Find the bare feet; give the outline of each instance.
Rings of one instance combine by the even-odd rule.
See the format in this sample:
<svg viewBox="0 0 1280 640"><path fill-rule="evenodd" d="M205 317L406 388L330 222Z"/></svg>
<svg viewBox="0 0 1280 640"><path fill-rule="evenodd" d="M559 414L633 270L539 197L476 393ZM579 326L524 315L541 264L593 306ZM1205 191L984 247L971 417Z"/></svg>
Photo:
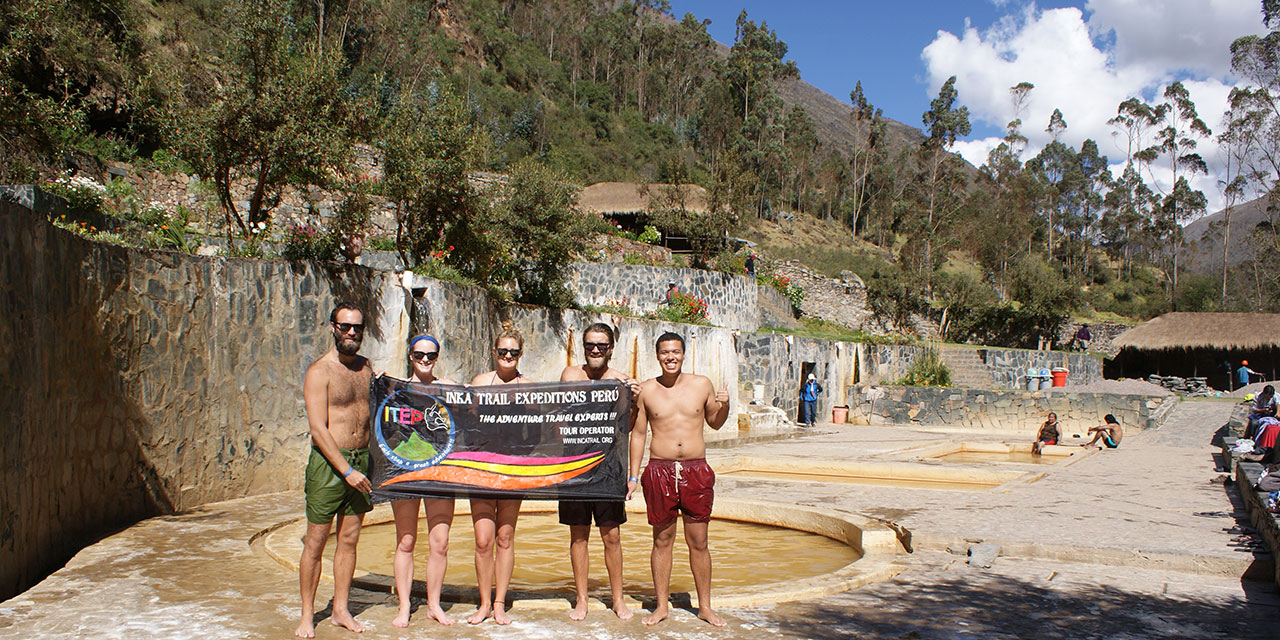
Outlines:
<svg viewBox="0 0 1280 640"><path fill-rule="evenodd" d="M626 604L626 603L620 600L616 600L613 610L620 620L630 620L634 614Z"/></svg>
<svg viewBox="0 0 1280 640"><path fill-rule="evenodd" d="M500 625L505 625L510 624L512 620L505 612L504 602L496 601L494 604L493 616L496 623Z"/></svg>
<svg viewBox="0 0 1280 640"><path fill-rule="evenodd" d="M667 606L660 606L651 613L643 618L642 623L648 626L656 624L666 619L669 614Z"/></svg>
<svg viewBox="0 0 1280 640"><path fill-rule="evenodd" d="M429 607L428 616L434 619L442 625L449 626L454 624L455 620L444 612L438 605L433 607Z"/></svg>
<svg viewBox="0 0 1280 640"><path fill-rule="evenodd" d="M345 628L353 632L359 633L364 631L365 627L362 623L358 621L348 612L339 613L335 612L330 619L331 624Z"/></svg>
<svg viewBox="0 0 1280 640"><path fill-rule="evenodd" d="M406 607L398 610L397 616L393 619L392 624L394 627L403 628L407 627L410 619L410 607Z"/></svg>
<svg viewBox="0 0 1280 640"><path fill-rule="evenodd" d="M467 623L474 625L480 624L490 616L491 609L490 605L482 604L477 610L477 611L467 618Z"/></svg>
<svg viewBox="0 0 1280 640"><path fill-rule="evenodd" d="M314 625L311 619L308 618L301 621L295 631L295 636L301 638L314 638L315 636Z"/></svg>
<svg viewBox="0 0 1280 640"><path fill-rule="evenodd" d="M717 614L713 609L708 607L704 608L700 608L698 618L703 620L717 627L724 627L727 625L726 621Z"/></svg>
<svg viewBox="0 0 1280 640"><path fill-rule="evenodd" d="M578 599L575 606L574 606L569 615L570 619L576 621L584 620L587 615L588 607L586 599Z"/></svg>

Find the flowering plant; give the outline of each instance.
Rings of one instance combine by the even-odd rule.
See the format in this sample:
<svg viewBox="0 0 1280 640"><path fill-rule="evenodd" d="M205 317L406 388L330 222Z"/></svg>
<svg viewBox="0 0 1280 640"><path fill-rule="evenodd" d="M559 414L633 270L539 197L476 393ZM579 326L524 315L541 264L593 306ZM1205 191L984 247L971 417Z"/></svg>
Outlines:
<svg viewBox="0 0 1280 640"><path fill-rule="evenodd" d="M312 225L303 223L292 225L286 229L281 257L290 260L334 260L338 253L338 247L332 235L323 232Z"/></svg>
<svg viewBox="0 0 1280 640"><path fill-rule="evenodd" d="M61 197L66 200L72 210L87 212L101 212L107 196L107 187L90 177L81 175L74 175L69 170L58 174L44 183L43 188L47 191Z"/></svg>
<svg viewBox="0 0 1280 640"><path fill-rule="evenodd" d="M669 303L647 316L651 318L691 324L696 324L709 325L709 306L707 301L687 293L677 291L672 293L669 299Z"/></svg>

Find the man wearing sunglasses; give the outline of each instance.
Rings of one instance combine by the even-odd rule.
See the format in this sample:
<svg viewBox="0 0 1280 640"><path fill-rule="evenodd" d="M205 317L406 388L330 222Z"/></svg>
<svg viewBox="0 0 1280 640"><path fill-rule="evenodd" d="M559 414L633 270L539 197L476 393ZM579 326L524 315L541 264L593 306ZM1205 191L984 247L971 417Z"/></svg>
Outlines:
<svg viewBox="0 0 1280 640"><path fill-rule="evenodd" d="M303 392L312 445L305 476L306 516L308 521L299 568L302 606L301 618L294 635L306 638L314 637L314 602L319 580L322 557L331 526L336 517L336 548L333 561L334 589L330 622L356 632L364 631L364 627L349 611L348 602L356 557L356 548L364 514L371 510L371 484L366 475L369 463L369 395L371 368L367 359L358 355L364 329L362 311L355 305L340 302L332 311L329 324L335 347L310 366L305 375Z"/></svg>
<svg viewBox="0 0 1280 640"><path fill-rule="evenodd" d="M633 616L623 597L622 557L619 526L627 520L623 501L560 501L559 506L559 522L570 527L570 556L576 592L576 603L570 614L572 620L583 620L587 616L589 561L588 538L593 517L604 546L606 567L609 576L614 613L624 621ZM632 392L631 421L635 420L640 384L609 365L615 343L613 329L602 323L594 323L583 332L583 348L586 362L582 365L565 367L560 378L561 382L593 380L622 380Z"/></svg>

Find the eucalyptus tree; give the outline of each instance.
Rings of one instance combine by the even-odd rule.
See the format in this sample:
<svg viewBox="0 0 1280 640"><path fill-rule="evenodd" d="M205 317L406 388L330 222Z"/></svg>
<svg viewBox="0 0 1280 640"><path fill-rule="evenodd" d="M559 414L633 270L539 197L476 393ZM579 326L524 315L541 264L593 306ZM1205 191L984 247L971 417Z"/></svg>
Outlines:
<svg viewBox="0 0 1280 640"><path fill-rule="evenodd" d="M735 42L727 59L719 66L723 93L732 107L733 120L728 121L728 166L717 166L714 171L719 180L731 182L730 196L739 210L752 210L760 218L770 211L769 199L781 191L788 158L784 140L785 126L781 99L774 89L776 81L799 76L794 62L784 62L788 47L767 24L749 21L745 9L738 17ZM711 112L724 110L724 102L707 102L702 106L709 122L724 120ZM741 120L735 117L740 108Z"/></svg>
<svg viewBox="0 0 1280 640"><path fill-rule="evenodd" d="M1166 101L1155 109L1162 127L1157 131L1155 149L1159 154L1168 158L1171 181L1171 186L1159 208L1160 216L1156 226L1157 231L1171 242L1173 247L1169 253L1170 269L1170 303L1175 305L1179 274L1179 260L1183 242L1182 225L1205 211L1207 201L1203 193L1190 187L1189 178L1207 172L1207 164L1196 150L1198 144L1197 139L1210 137L1213 133L1199 116L1187 90L1181 82L1174 82L1167 86L1163 94Z"/></svg>
<svg viewBox="0 0 1280 640"><path fill-rule="evenodd" d="M1250 187L1267 197L1267 211L1270 222L1267 247L1271 250L1280 248L1280 165L1280 0L1262 0L1263 23L1269 30L1265 36L1249 35L1236 39L1231 46L1233 72L1245 81L1246 86L1233 89L1229 98L1231 112L1235 114L1228 126L1233 139L1247 140L1251 151L1240 159Z"/></svg>
<svg viewBox="0 0 1280 640"><path fill-rule="evenodd" d="M850 215L850 230L852 238L857 239L860 223L870 210L873 202L886 188L886 181L873 179L874 170L887 162L886 140L887 136L887 126L881 109L875 107L866 97L859 80L849 95L853 108L851 112L856 138L849 152L849 162L851 190Z"/></svg>
<svg viewBox="0 0 1280 640"><path fill-rule="evenodd" d="M995 273L996 287L1002 299L1008 296L1007 278L1010 266L1017 263L1025 240L1031 236L1030 219L1025 214L1033 199L1035 186L1024 169L1021 155L1027 144L1027 139L1021 132L1021 115L1034 85L1028 82L1021 82L1009 89L1013 118L1006 126L1006 132L1001 143L988 154L987 162L979 169L979 178L988 188L976 190L972 196L978 199L971 208L982 217L973 241L980 259Z"/></svg>
<svg viewBox="0 0 1280 640"><path fill-rule="evenodd" d="M923 260L919 262L927 286L931 286L931 275L940 256L935 256L935 245L940 239L940 231L962 207L966 199L967 177L963 170L963 161L950 152L958 138L969 134L971 130L968 107L956 105L958 93L955 87L956 77L952 76L940 87L938 95L930 104L930 109L921 115L927 136L917 150L918 171L914 187L914 201L920 209L917 225L923 240Z"/></svg>
<svg viewBox="0 0 1280 640"><path fill-rule="evenodd" d="M1229 252L1232 220L1235 206L1245 198L1252 183L1258 180L1253 174L1253 161L1257 142L1251 132L1256 130L1260 113L1239 107L1233 101L1223 116L1225 130L1217 137L1223 152L1224 168L1222 176L1218 183L1224 203L1222 227L1222 275L1220 305L1225 309L1227 304Z"/></svg>

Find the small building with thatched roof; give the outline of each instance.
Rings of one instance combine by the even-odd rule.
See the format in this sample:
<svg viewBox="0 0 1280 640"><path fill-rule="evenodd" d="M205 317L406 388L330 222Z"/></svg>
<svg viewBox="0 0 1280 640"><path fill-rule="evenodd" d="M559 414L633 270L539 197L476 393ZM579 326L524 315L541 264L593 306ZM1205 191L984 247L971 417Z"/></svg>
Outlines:
<svg viewBox="0 0 1280 640"><path fill-rule="evenodd" d="M657 183L642 184L630 182L603 182L584 187L579 198L579 209L602 217L626 230L638 233L648 224L647 213L657 209L682 210L698 213L706 213L710 209L708 193L705 188L695 184L675 184ZM670 229L659 229L662 233L662 245L676 253L688 252L691 247L686 237L672 234Z"/></svg>
<svg viewBox="0 0 1280 640"><path fill-rule="evenodd" d="M666 206L662 203L674 200L679 202L686 210L703 213L709 210L707 190L697 184L686 184L678 185L655 183L644 185L632 182L601 182L586 187L582 190L579 200L580 210L599 214L612 219L624 216L635 217L650 209L650 200L657 197L660 206Z"/></svg>
<svg viewBox="0 0 1280 640"><path fill-rule="evenodd" d="M1111 345L1119 351L1107 367L1106 377L1144 377L1151 374L1188 377L1199 376L1207 377L1209 385L1218 390L1231 389L1230 372L1244 360L1248 360L1251 368L1274 380L1280 367L1280 314L1242 313L1173 312L1165 314L1128 330L1116 337Z"/></svg>

